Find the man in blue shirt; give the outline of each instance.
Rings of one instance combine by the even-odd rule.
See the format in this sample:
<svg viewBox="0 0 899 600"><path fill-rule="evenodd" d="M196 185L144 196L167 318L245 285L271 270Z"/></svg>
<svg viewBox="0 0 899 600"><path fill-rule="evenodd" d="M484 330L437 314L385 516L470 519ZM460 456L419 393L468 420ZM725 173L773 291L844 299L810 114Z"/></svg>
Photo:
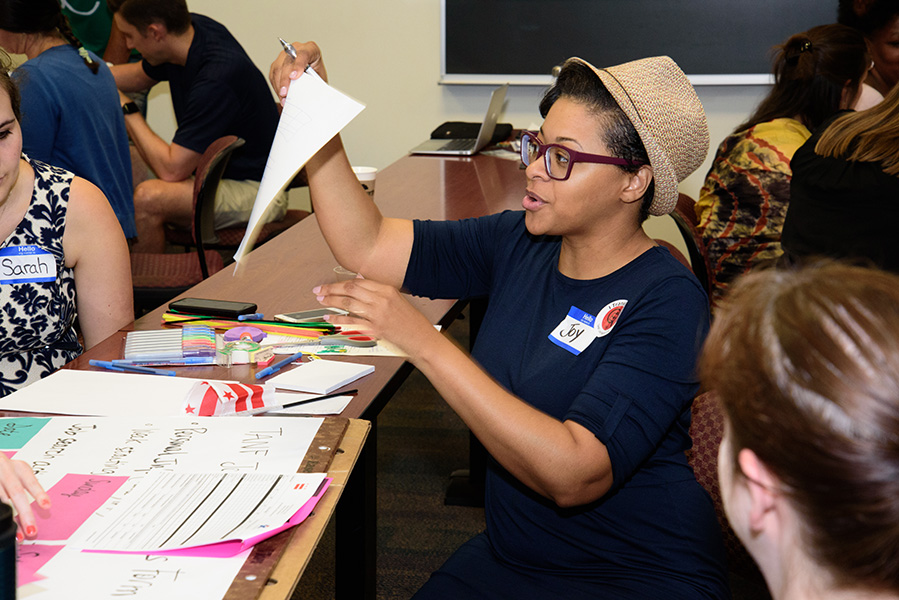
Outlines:
<svg viewBox="0 0 899 600"><path fill-rule="evenodd" d="M178 128L171 143L167 143L153 131L124 95L122 99L128 133L144 159L157 176L140 184L135 192L135 214L138 236L133 249L139 252L162 252L164 248L164 223L170 223L189 228L192 217L193 174L202 154L211 142L225 135L238 135L247 143L232 156L216 197L216 228L232 226L248 220L278 123L278 111L264 77L240 45L224 26L205 16L189 13L185 0L125 0L113 16L129 47L138 50L143 57L140 62L114 66L113 71L120 92L130 92L151 87L160 81L168 81ZM281 219L286 211L287 197L283 192L267 217L271 220Z"/></svg>

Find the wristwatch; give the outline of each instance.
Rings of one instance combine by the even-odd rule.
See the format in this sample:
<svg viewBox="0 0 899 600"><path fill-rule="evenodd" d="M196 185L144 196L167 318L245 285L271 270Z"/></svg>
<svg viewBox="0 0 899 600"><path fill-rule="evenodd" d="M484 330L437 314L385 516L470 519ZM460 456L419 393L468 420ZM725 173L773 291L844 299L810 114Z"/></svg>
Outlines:
<svg viewBox="0 0 899 600"><path fill-rule="evenodd" d="M123 114L127 115L139 112L139 109L136 103L132 101L126 103L122 106Z"/></svg>

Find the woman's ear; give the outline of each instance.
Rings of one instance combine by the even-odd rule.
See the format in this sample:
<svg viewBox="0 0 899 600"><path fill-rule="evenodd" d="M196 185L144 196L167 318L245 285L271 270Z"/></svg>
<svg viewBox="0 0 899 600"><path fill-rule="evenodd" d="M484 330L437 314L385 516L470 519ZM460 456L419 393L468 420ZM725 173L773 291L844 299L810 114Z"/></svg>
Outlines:
<svg viewBox="0 0 899 600"><path fill-rule="evenodd" d="M771 521L777 519L776 505L780 498L778 480L752 450L745 448L738 453L739 470L743 473L749 493L749 517L748 524L751 534L756 535L766 530L770 532L772 526L776 527L778 523Z"/></svg>
<svg viewBox="0 0 899 600"><path fill-rule="evenodd" d="M626 204L630 204L642 200L653 177L653 171L651 165L642 165L637 172L628 175L628 180L622 192L621 200Z"/></svg>

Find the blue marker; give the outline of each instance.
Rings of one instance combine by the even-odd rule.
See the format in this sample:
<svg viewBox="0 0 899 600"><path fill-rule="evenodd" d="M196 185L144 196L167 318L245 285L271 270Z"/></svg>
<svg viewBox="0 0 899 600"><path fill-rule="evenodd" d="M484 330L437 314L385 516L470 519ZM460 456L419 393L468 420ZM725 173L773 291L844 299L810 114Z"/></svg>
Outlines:
<svg viewBox="0 0 899 600"><path fill-rule="evenodd" d="M136 366L150 365L157 366L164 366L168 365L173 366L210 365L216 365L214 357L209 357L197 356L180 358L182 357L169 356L171 357L135 359L114 359L110 362L115 366L125 366L129 365Z"/></svg>
<svg viewBox="0 0 899 600"><path fill-rule="evenodd" d="M261 313L254 313L252 314L246 314L238 315L237 319L238 321L259 320L263 320L265 316Z"/></svg>
<svg viewBox="0 0 899 600"><path fill-rule="evenodd" d="M129 372L149 374L169 376L175 376L177 372L169 370L164 370L135 365L121 364L115 364L109 361L90 359L89 362L90 365L121 372Z"/></svg>
<svg viewBox="0 0 899 600"><path fill-rule="evenodd" d="M255 379L260 379L276 372L285 366L299 359L303 356L304 352L299 352L281 361L263 369L255 374Z"/></svg>

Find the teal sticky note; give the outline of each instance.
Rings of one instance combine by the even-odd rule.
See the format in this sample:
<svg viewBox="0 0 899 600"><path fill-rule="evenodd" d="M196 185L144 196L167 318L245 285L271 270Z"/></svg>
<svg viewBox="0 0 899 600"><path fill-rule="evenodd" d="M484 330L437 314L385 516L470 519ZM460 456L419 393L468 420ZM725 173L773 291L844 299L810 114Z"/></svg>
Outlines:
<svg viewBox="0 0 899 600"><path fill-rule="evenodd" d="M16 418L0 419L0 448L10 450L15 450L20 449L50 421L50 418L22 417L24 418Z"/></svg>

